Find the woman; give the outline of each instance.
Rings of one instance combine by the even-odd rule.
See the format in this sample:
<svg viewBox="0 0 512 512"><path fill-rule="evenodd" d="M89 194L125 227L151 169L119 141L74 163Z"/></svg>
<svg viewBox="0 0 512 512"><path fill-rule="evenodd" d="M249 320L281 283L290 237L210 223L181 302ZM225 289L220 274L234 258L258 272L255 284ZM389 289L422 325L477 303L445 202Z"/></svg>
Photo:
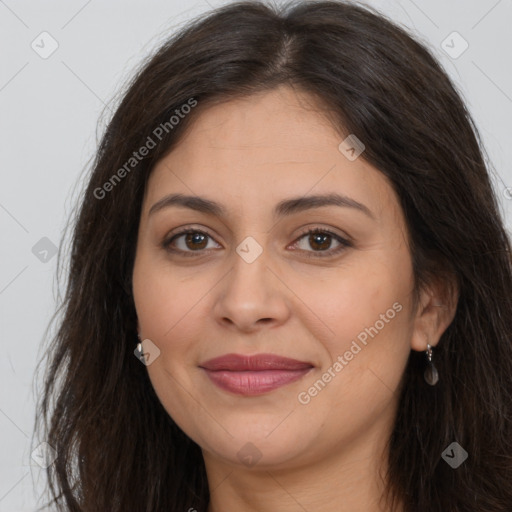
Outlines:
<svg viewBox="0 0 512 512"><path fill-rule="evenodd" d="M350 2L293 3L279 11L252 1L229 5L195 21L161 47L134 77L103 137L74 228L69 279L62 321L48 357L47 378L39 409L47 441L58 455L48 470L51 491L60 510L89 511L355 511L511 511L512 505L512 339L508 325L512 312L511 249L486 168L478 132L458 92L428 50L376 11Z"/></svg>

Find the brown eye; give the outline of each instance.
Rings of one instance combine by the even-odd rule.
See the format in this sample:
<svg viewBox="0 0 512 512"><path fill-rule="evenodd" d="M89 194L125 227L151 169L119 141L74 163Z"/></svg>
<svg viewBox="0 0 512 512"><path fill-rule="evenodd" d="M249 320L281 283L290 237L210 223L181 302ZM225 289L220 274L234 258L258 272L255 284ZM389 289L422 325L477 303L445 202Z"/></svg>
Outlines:
<svg viewBox="0 0 512 512"><path fill-rule="evenodd" d="M320 250L324 250L329 249L332 242L332 237L328 234L313 233L308 236L308 242L312 248Z"/></svg>
<svg viewBox="0 0 512 512"><path fill-rule="evenodd" d="M170 252L177 253L183 253L187 255L192 252L200 252L206 249L211 249L217 247L208 247L208 244L211 240L213 243L213 238L207 233L198 229L193 230L189 229L189 230L182 231L174 235L169 239L163 242L163 247Z"/></svg>
<svg viewBox="0 0 512 512"><path fill-rule="evenodd" d="M308 257L327 257L336 255L352 245L350 241L346 240L338 235L329 231L316 228L307 230L292 245L293 250L298 249ZM192 256L210 252L210 250L215 249L222 248L208 233L198 229L186 229L173 235L173 236L162 243L162 247L168 252L185 256ZM332 249L333 243L338 245ZM215 245L209 247L210 242Z"/></svg>
<svg viewBox="0 0 512 512"><path fill-rule="evenodd" d="M351 243L338 235L327 230L315 228L316 229L309 229L299 237L293 245L293 247L302 250L309 257L326 257L336 255L352 245ZM334 243L338 245L332 250L332 245Z"/></svg>
<svg viewBox="0 0 512 512"><path fill-rule="evenodd" d="M208 236L201 233L186 233L185 236L185 243L186 247L192 250L203 249L207 246L207 240Z"/></svg>

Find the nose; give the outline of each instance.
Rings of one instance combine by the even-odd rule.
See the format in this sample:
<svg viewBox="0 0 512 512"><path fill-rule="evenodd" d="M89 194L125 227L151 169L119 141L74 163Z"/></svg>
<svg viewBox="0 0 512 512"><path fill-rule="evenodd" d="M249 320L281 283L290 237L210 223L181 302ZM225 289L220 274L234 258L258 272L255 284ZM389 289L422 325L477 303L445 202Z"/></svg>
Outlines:
<svg viewBox="0 0 512 512"><path fill-rule="evenodd" d="M233 258L234 262L232 269L216 289L218 294L215 301L214 310L215 319L224 327L248 333L257 331L265 327L277 326L285 322L290 316L289 302L286 295L287 288L277 276L277 271L268 267L269 262L264 250L256 260L249 263L236 253Z"/></svg>

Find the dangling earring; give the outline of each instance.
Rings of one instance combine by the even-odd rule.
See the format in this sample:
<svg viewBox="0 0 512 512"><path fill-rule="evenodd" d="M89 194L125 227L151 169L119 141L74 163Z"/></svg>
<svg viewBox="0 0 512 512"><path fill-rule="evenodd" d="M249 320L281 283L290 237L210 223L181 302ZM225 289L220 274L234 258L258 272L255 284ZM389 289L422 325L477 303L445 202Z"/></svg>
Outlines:
<svg viewBox="0 0 512 512"><path fill-rule="evenodd" d="M433 351L431 346L428 343L426 353L428 359L427 363L427 367L424 373L424 378L427 383L432 386L436 385L439 380L439 375L437 369L433 363L432 360Z"/></svg>

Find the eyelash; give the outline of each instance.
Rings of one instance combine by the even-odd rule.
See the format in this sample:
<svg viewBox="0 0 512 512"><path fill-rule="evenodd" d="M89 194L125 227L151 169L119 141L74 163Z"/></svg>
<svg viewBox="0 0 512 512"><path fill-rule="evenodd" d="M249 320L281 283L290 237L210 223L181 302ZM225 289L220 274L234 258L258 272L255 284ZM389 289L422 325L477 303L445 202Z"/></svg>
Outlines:
<svg viewBox="0 0 512 512"><path fill-rule="evenodd" d="M312 254L307 254L306 257L317 258L326 258L335 256L353 245L349 240L343 238L327 229L315 228L308 228L297 237L293 243L293 245L297 244L301 239L307 235L314 234L325 234L330 236L340 243L339 247L335 249L331 249L324 251L302 251L306 253L314 253ZM171 238L166 238L162 244L163 249L171 253L179 254L188 257L193 257L197 253L205 252L204 250L190 251L185 251L178 249L174 249L170 247L171 243L176 239L183 235L199 233L208 237L213 240L213 237L205 231L198 229L185 228L183 230L173 234Z"/></svg>

